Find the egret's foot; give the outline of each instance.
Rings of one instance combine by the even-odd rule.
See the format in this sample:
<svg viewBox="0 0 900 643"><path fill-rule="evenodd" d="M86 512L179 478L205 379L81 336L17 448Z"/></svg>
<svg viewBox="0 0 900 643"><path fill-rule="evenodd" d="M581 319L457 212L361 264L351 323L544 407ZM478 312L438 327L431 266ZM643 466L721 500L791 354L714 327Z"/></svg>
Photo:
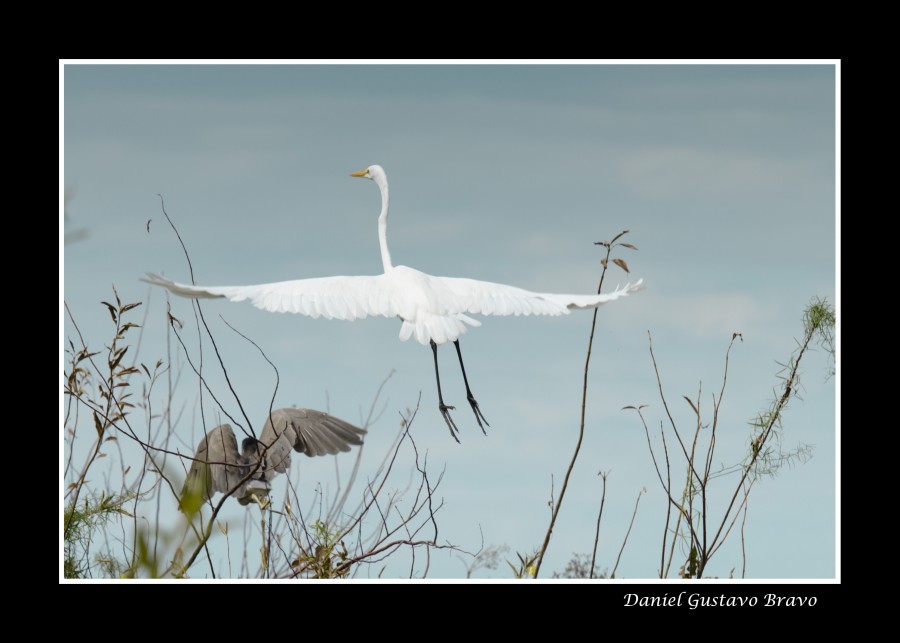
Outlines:
<svg viewBox="0 0 900 643"><path fill-rule="evenodd" d="M468 400L473 411L475 415L479 426L484 434L486 435L484 425L490 426L489 422L486 419L483 415L477 402L471 394L468 396Z"/></svg>
<svg viewBox="0 0 900 643"><path fill-rule="evenodd" d="M439 404L439 409L449 428L451 435L456 442L460 443L458 436L457 438L458 429L449 412L451 410L455 410L455 406L448 406L442 403Z"/></svg>

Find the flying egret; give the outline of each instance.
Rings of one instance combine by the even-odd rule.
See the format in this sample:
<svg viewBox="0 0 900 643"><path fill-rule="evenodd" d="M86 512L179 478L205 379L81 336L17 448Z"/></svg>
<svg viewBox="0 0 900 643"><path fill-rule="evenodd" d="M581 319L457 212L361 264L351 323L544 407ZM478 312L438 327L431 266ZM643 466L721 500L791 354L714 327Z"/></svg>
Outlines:
<svg viewBox="0 0 900 643"><path fill-rule="evenodd" d="M229 424L218 425L201 439L181 492L181 497L204 499L211 498L216 492L228 493L234 490L234 497L243 505L249 504L255 494L260 498L267 497L271 482L277 474L286 472L290 465L290 449L311 457L350 451L351 445L362 445L362 437L367 431L321 411L301 408L284 408L273 411L267 419L259 440L249 437L242 440L242 453L239 453L234 432Z"/></svg>
<svg viewBox="0 0 900 643"><path fill-rule="evenodd" d="M467 380L458 339L470 326L477 327L482 323L466 314L499 315L567 315L570 309L594 308L638 290L643 280L607 294L584 295L537 293L507 285L469 279L432 276L402 265L394 266L387 245L387 223L389 208L389 189L385 173L381 165L373 165L350 176L371 179L380 189L382 204L377 224L384 274L371 276L340 276L305 279L258 285L204 287L177 283L153 273L148 273L148 282L165 288L177 295L195 298L225 298L237 302L249 299L254 306L272 312L291 312L318 318L348 320L363 319L370 315L400 318L402 322L399 337L402 342L413 336L422 345L430 345L433 352L440 410L456 442L458 430L448 411L456 407L446 405L442 398L437 358L437 345L453 341L458 356L469 402L480 428L486 433L482 422L489 425L472 393Z"/></svg>

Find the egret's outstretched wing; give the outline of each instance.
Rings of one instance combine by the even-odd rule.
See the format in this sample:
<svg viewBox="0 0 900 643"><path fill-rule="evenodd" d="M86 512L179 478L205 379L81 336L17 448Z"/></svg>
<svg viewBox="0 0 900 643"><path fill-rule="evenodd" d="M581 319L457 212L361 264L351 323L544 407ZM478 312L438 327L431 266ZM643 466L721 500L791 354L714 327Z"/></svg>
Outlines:
<svg viewBox="0 0 900 643"><path fill-rule="evenodd" d="M291 312L319 318L347 320L362 319L370 315L395 316L411 319L424 312L440 315L467 313L491 315L561 315L573 308L593 308L641 289L642 280L606 294L592 295L537 293L508 285L464 278L433 277L399 265L388 274L373 276L341 276L296 280L246 286L220 286L204 287L181 284L152 273L143 281L163 287L177 295L193 298L226 298L235 302L249 300L255 307L272 312Z"/></svg>
<svg viewBox="0 0 900 643"><path fill-rule="evenodd" d="M589 295L538 293L503 284L462 278L434 277L449 288L461 309L454 312L490 315L554 315L568 314L569 309L594 308L641 289L642 280L607 294Z"/></svg>
<svg viewBox="0 0 900 643"><path fill-rule="evenodd" d="M181 498L190 497L202 501L213 496L217 492L226 493L237 487L246 473L246 468L239 454L235 436L229 424L224 424L214 428L201 439L181 492Z"/></svg>
<svg viewBox="0 0 900 643"><path fill-rule="evenodd" d="M399 314L399 307L395 296L385 284L384 275L374 276L341 276L305 279L246 286L222 286L202 287L177 283L153 273L147 273L148 278L142 281L163 287L175 294L191 298L226 298L234 302L249 300L255 307L272 312L290 312L317 318L348 320L362 319L370 315L392 317Z"/></svg>
<svg viewBox="0 0 900 643"><path fill-rule="evenodd" d="M285 472L290 464L290 453L292 449L311 457L315 456L330 455L349 451L352 445L361 445L366 431L326 413L310 409L298 408L284 408L273 411L267 419L260 438L265 454L266 461L265 474L266 480L271 480L276 474Z"/></svg>

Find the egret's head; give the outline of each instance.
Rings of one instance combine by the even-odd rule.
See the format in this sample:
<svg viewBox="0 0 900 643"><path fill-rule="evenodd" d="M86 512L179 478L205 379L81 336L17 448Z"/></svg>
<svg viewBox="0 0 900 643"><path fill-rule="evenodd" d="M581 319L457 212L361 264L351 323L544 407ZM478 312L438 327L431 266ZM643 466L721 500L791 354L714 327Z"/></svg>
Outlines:
<svg viewBox="0 0 900 643"><path fill-rule="evenodd" d="M378 182L379 179L383 180L385 177L384 169L378 164L372 165L365 169L351 174L354 177L367 178Z"/></svg>

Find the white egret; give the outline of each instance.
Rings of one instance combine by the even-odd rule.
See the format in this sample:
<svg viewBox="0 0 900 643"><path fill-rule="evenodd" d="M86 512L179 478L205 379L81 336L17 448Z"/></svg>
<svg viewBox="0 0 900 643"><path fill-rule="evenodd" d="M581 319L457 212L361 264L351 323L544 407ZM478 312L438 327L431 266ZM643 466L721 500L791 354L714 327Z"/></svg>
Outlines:
<svg viewBox="0 0 900 643"><path fill-rule="evenodd" d="M374 316L399 317L402 322L399 337L402 342L413 336L421 344L431 346L434 358L440 410L454 439L458 441L458 430L448 411L455 408L445 404L442 397L437 359L437 345L453 341L459 358L469 403L483 432L487 423L470 389L465 372L458 339L470 326L477 327L482 323L466 314L499 315L567 315L570 309L594 308L640 289L642 280L606 294L585 295L537 293L507 285L470 279L432 276L402 265L394 266L388 249L386 233L389 208L389 190L385 173L381 165L373 165L350 176L371 179L380 189L382 204L377 224L384 274L371 276L339 276L286 281L260 285L204 287L177 283L152 273L148 273L150 283L164 287L174 294L195 298L226 298L235 302L248 300L258 308L273 312L291 312L318 318L352 320Z"/></svg>
<svg viewBox="0 0 900 643"><path fill-rule="evenodd" d="M285 408L272 411L267 419L259 440L249 437L242 440L242 453L238 452L237 441L229 423L217 426L201 439L180 495L203 501L218 492L228 493L234 490L234 497L244 506L251 501L255 493L259 499L268 495L270 484L277 474L286 472L290 465L290 449L311 457L350 451L351 445L361 445L363 436L367 431L323 412L301 408Z"/></svg>

